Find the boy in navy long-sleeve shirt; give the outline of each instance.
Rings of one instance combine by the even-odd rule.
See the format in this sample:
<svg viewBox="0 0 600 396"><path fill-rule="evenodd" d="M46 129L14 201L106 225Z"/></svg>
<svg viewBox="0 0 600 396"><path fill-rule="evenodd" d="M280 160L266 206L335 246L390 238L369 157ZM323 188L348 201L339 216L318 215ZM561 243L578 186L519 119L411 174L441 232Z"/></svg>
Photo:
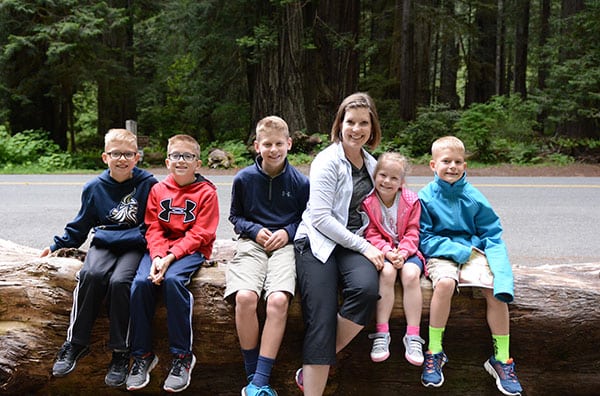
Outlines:
<svg viewBox="0 0 600 396"><path fill-rule="evenodd" d="M236 175L233 182L230 216L235 232L239 235L237 252L228 269L225 298L235 304L236 327L249 384L241 390L243 396L252 396L259 394L276 395L275 391L269 386L270 374L284 334L289 303L294 294L296 279L294 250L292 242L308 199L309 189L308 178L288 163L286 155L292 144L287 124L280 117L270 116L258 121L254 146L259 155L254 165L245 168ZM259 324L256 309L261 296L265 297L267 317L261 338L259 334Z"/></svg>

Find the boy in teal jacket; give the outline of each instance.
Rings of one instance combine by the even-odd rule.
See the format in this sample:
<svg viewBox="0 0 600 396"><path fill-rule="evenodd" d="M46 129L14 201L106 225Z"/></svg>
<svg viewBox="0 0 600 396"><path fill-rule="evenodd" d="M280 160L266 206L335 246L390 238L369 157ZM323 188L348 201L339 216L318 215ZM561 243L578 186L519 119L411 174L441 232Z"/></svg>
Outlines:
<svg viewBox="0 0 600 396"><path fill-rule="evenodd" d="M434 287L430 310L429 349L426 353L422 381L425 387L440 387L444 381L442 367L448 360L442 348L442 337L450 312L452 298L457 286L459 268L472 258L487 259L493 275L493 289L481 288L487 303L487 317L494 344L494 354L484 364L485 369L495 378L498 389L505 395L520 395L522 389L514 370L514 363L509 353L509 312L507 303L514 299L513 276L505 244L501 238L502 232L500 220L483 194L466 181L465 147L462 141L452 135L438 139L433 143L430 167L434 173L434 179L418 193L422 207L420 222L421 226L420 249L427 259L427 268Z"/></svg>

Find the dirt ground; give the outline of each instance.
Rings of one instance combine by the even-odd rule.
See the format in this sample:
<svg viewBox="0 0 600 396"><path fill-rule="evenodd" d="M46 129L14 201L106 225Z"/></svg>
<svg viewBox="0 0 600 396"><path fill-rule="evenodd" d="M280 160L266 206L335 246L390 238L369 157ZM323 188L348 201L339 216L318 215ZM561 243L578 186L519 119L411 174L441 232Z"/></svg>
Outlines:
<svg viewBox="0 0 600 396"><path fill-rule="evenodd" d="M520 177L600 177L600 164L589 164L577 163L575 164L560 166L526 166L500 165L477 168L468 168L468 176L489 176ZM200 171L204 176L217 175L233 175L240 169L213 169L203 166ZM428 176L433 174L427 165L413 165L409 176ZM149 170L155 174L162 175L167 173L166 168L154 168ZM308 175L309 169L308 164L297 167L302 171Z"/></svg>

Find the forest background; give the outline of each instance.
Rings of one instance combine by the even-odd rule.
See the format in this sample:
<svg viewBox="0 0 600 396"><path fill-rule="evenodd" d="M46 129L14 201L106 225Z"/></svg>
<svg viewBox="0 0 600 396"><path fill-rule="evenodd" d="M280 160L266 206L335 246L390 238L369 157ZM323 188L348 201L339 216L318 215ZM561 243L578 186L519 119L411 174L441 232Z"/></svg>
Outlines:
<svg viewBox="0 0 600 396"><path fill-rule="evenodd" d="M310 163L313 153L326 145L336 107L345 96L358 90L369 92L377 104L384 135L383 144L375 153L392 150L401 152L420 164L426 161L432 140L451 133L464 139L473 161L486 164L569 164L575 162L600 163L600 0L254 0L109 0L1 0L0 5L0 171L5 172L99 169L104 134L109 128L125 126L125 120L136 120L139 134L149 138L144 147L145 163L163 163L167 138L177 133L189 133L202 143L204 161L209 150L218 147L232 153L235 167L247 165L253 157L247 149L257 120L272 113L284 118L296 136L319 135L323 143L315 145L296 144L290 158L294 164Z"/></svg>

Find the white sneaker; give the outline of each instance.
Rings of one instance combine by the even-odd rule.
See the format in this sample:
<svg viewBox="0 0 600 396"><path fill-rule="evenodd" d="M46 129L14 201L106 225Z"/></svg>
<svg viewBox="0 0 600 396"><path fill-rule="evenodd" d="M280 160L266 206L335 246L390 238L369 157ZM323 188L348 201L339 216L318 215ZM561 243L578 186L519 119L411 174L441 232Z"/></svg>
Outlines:
<svg viewBox="0 0 600 396"><path fill-rule="evenodd" d="M414 335L405 335L403 338L403 342L406 350L405 355L406 360L410 363L416 366L420 366L424 363L424 358L422 348L425 342L421 337Z"/></svg>
<svg viewBox="0 0 600 396"><path fill-rule="evenodd" d="M380 362L384 361L389 358L390 354L389 350L389 346L391 342L391 337L389 332L380 332L376 333L369 334L369 339L373 339L373 344L370 356L373 362Z"/></svg>

